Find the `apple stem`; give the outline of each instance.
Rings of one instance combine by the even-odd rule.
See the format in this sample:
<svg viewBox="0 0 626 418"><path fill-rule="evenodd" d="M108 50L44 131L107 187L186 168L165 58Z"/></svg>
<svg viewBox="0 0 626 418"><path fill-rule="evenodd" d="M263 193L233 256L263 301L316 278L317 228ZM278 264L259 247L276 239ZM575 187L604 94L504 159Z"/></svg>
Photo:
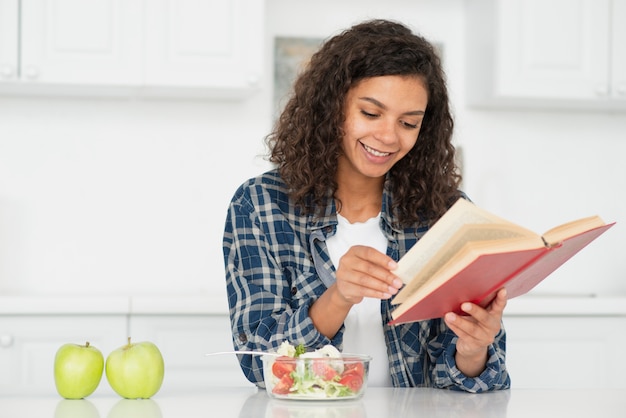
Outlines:
<svg viewBox="0 0 626 418"><path fill-rule="evenodd" d="M90 344L88 340L85 345L85 347L89 347Z"/></svg>
<svg viewBox="0 0 626 418"><path fill-rule="evenodd" d="M128 340L128 344L130 347L131 343L131 338L129 335Z"/></svg>

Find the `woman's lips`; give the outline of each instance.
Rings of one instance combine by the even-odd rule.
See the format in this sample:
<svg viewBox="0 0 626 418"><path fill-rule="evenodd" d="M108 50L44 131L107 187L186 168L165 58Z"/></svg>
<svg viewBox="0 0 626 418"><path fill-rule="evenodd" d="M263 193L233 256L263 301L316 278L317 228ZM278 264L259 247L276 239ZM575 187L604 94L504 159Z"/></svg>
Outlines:
<svg viewBox="0 0 626 418"><path fill-rule="evenodd" d="M392 154L389 152L382 152L373 148L372 148L367 145L362 143L363 146L366 151L367 152L372 155L376 157L387 157Z"/></svg>

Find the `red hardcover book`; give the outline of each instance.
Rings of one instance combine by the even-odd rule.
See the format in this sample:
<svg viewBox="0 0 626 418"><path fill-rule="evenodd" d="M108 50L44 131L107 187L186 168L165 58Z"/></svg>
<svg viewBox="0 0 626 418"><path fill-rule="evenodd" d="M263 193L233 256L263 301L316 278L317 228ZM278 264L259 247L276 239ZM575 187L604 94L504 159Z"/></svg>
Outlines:
<svg viewBox="0 0 626 418"><path fill-rule="evenodd" d="M583 248L616 223L606 224L596 215L561 225L540 235L489 213L464 199L460 199L401 259L395 272L406 284L393 300L395 306L390 324L397 324L441 317L448 312L464 313L459 309L462 303L468 301L484 306L489 304L499 289L506 288L508 299L519 296L528 292Z"/></svg>

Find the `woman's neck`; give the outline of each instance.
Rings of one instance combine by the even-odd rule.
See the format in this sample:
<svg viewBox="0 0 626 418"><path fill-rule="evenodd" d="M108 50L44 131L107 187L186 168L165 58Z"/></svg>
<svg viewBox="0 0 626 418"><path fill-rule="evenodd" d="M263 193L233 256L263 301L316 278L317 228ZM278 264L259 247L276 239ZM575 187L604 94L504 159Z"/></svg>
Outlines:
<svg viewBox="0 0 626 418"><path fill-rule="evenodd" d="M359 222L363 222L374 217L381 211L382 203L382 195L384 178L371 178L351 176L344 176L344 178L338 177L338 188L335 195L338 212L351 223Z"/></svg>

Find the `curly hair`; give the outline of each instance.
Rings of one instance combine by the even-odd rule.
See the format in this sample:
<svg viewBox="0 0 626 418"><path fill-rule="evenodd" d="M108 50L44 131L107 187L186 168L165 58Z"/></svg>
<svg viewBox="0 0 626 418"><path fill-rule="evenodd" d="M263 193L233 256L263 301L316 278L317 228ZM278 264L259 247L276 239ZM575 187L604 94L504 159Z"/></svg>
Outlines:
<svg viewBox="0 0 626 418"><path fill-rule="evenodd" d="M348 91L360 81L366 78L389 75L416 76L423 80L427 89L428 101L418 140L410 152L393 166L387 175L386 186L393 197L392 207L403 227L439 217L460 194L458 187L462 179L455 161L455 149L451 142L454 122L451 115L445 77L440 60L431 44L402 24L387 20L376 19L360 23L325 41L296 80L291 95L272 132L265 138L269 149L269 161L276 165L296 205L305 213L317 213L338 188L335 177L339 157L342 153L343 124L345 119L344 104Z"/></svg>

